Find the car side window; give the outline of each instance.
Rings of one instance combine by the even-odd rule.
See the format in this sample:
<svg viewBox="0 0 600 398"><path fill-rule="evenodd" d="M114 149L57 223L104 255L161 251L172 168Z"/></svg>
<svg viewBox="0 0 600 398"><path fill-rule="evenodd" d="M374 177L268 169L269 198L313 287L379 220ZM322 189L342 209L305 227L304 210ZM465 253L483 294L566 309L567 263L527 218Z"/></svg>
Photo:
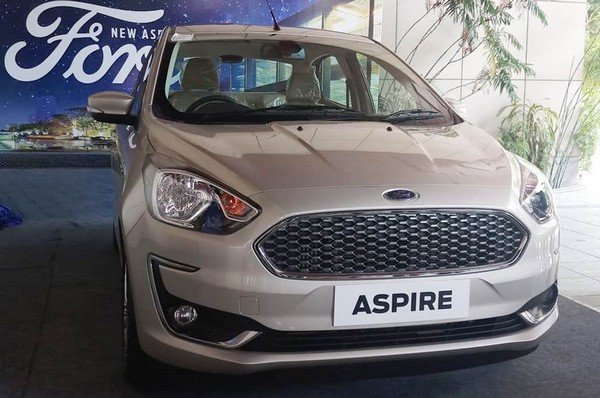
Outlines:
<svg viewBox="0 0 600 398"><path fill-rule="evenodd" d="M397 79L375 61L361 54L357 54L357 58L363 74L366 79L373 99L375 112L379 114L384 114L393 112L404 109L413 109L419 107L416 98L409 88L408 83L401 81Z"/></svg>
<svg viewBox="0 0 600 398"><path fill-rule="evenodd" d="M320 82L323 98L348 107L352 106L351 101L350 90L346 76L338 60L335 56L328 56L318 61L317 65L317 75Z"/></svg>

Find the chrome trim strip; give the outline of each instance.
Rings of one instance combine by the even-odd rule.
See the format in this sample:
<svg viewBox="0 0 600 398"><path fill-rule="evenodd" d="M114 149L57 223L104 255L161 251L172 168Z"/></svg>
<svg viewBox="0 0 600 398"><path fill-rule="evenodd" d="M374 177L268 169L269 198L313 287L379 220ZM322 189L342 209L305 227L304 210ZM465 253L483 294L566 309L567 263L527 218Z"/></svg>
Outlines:
<svg viewBox="0 0 600 398"><path fill-rule="evenodd" d="M167 331L176 337L189 341L209 346L225 349L236 349L241 347L250 341L262 334L262 332L254 331L245 331L227 341L221 342L215 342L198 339L183 335L178 333L171 328L164 317L155 283L152 261L151 261L154 255L149 255L147 260L149 278L156 311L163 326Z"/></svg>
<svg viewBox="0 0 600 398"><path fill-rule="evenodd" d="M149 254L149 261L156 261L157 265L160 266L177 270L192 273L201 269L198 267L187 265L162 258L153 254Z"/></svg>
<svg viewBox="0 0 600 398"><path fill-rule="evenodd" d="M528 323L529 326L534 326L540 323L541 323L549 317L553 312L557 310L558 306L558 302L557 300L552 308L552 309L545 314L539 319L537 321L531 317L532 316L528 314L528 311L524 311L518 314L524 321Z"/></svg>
<svg viewBox="0 0 600 398"><path fill-rule="evenodd" d="M491 271L510 267L520 260L530 239L530 232L522 222L512 214L504 210L471 208L472 209L456 208L438 208L404 209L389 209L368 210L358 211L347 211L316 213L309 213L297 215L284 219L270 228L257 239L253 245L256 255L267 270L276 276L283 278L302 280L324 280L373 279L428 277L458 274L466 274ZM483 266L455 269L446 269L435 271L422 271L383 273L332 274L319 274L287 273L276 269L267 256L261 246L262 241L277 228L293 219L314 216L326 216L352 214L361 214L370 213L375 214L385 212L412 213L429 212L448 212L459 213L470 212L489 213L502 213L514 221L517 226L521 228L525 236L518 249L515 257L511 261Z"/></svg>
<svg viewBox="0 0 600 398"><path fill-rule="evenodd" d="M260 335L263 332L253 331L244 331L237 336L232 339L228 341L224 342L212 343L227 349L235 349L239 348Z"/></svg>

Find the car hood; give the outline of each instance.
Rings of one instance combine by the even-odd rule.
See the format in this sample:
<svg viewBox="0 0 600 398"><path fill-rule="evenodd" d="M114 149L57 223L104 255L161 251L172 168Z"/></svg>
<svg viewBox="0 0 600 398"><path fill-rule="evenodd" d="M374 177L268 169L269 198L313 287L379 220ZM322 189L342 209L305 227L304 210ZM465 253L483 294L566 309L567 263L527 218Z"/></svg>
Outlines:
<svg viewBox="0 0 600 398"><path fill-rule="evenodd" d="M512 177L510 161L506 153L493 137L468 123L441 127L407 127L378 122L274 122L267 125L196 125L161 121L162 126L149 128L151 143L156 151L177 160L230 186L247 195L276 190L372 186L406 187L429 185L477 186L511 186Z"/></svg>

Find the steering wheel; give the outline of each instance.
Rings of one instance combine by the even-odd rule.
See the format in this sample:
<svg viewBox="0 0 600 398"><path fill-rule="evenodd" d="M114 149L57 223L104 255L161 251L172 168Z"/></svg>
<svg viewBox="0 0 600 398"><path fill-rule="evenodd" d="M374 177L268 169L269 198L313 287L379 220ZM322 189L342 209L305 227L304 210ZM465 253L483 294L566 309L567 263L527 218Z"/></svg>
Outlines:
<svg viewBox="0 0 600 398"><path fill-rule="evenodd" d="M187 113L198 113L201 109L206 108L204 111L208 113L225 113L248 110L250 108L238 102L234 99L225 95L216 94L214 95L210 95L199 99L192 103L186 110Z"/></svg>

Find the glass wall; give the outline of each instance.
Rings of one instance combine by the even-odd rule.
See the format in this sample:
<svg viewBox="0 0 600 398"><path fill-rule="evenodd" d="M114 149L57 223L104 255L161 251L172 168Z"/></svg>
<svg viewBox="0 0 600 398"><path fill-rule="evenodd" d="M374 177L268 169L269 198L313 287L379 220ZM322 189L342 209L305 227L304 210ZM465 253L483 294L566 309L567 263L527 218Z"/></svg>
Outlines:
<svg viewBox="0 0 600 398"><path fill-rule="evenodd" d="M334 1L326 0L317 3L296 14L280 22L284 26L295 26L330 30L371 37L380 42L382 30L382 8L383 0L358 0L344 1L338 0Z"/></svg>

